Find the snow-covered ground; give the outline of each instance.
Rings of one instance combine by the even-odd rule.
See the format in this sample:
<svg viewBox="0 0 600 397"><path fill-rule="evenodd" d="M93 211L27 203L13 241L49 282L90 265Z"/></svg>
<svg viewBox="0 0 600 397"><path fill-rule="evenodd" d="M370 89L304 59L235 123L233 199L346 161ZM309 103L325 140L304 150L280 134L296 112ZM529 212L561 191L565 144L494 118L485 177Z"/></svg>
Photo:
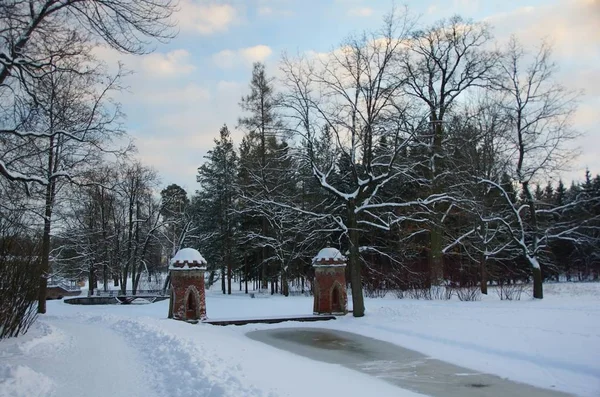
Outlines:
<svg viewBox="0 0 600 397"><path fill-rule="evenodd" d="M40 317L27 335L0 342L0 396L160 396L318 396L331 395L364 396L417 396L378 379L335 365L309 360L248 339L244 334L253 330L276 327L320 327L349 331L391 342L455 364L537 386L588 397L600 396L600 284L548 284L545 289L546 299L536 302L526 296L520 301L499 301L494 293L480 302L399 300L395 299L366 299L367 316L358 320L349 316L333 321L313 323L292 323L220 327L203 324L194 325L167 319L168 301L145 305L82 306L68 305L61 301L48 301L48 314ZM207 297L208 318L221 318L307 314L312 313L312 298L259 295L254 299L242 294L227 296L211 291Z"/></svg>

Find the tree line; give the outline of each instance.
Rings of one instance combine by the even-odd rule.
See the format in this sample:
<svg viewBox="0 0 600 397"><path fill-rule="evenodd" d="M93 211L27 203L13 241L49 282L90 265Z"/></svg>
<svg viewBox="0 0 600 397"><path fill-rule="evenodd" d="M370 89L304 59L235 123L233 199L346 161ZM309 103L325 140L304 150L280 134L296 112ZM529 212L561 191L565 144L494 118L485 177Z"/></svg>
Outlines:
<svg viewBox="0 0 600 397"><path fill-rule="evenodd" d="M268 76L264 64L255 63L247 95L241 99L238 126L245 134L236 150L226 125L197 173L200 187L190 201L199 220L197 230L207 239L199 246L222 276L222 292L231 293L232 274L238 274L240 280L257 282L260 287L288 295L290 286L311 277L311 258L322 246L334 245L346 253L355 317L364 314L363 290L418 291L427 298L444 298L458 288L476 288L487 294L487 285L532 282L534 298L543 298L543 280L556 279L597 280L600 267L598 245L600 177L586 172L584 182L565 187L559 176L575 153L568 146L579 134L571 124L581 93L564 86L557 79L557 67L551 57L551 47L543 42L536 48L526 48L514 37L501 45L494 41L488 25L455 17L420 28L407 15L392 11L379 30L353 35L329 53L281 57L277 79Z"/></svg>

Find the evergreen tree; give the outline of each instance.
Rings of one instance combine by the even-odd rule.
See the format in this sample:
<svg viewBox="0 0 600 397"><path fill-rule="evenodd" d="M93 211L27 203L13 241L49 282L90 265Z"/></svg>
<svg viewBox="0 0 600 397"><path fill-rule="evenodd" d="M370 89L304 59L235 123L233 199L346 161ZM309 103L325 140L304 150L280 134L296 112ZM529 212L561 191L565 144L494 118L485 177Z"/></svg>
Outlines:
<svg viewBox="0 0 600 397"><path fill-rule="evenodd" d="M534 196L537 201L542 201L544 197L544 192L539 184L536 184L534 192Z"/></svg>
<svg viewBox="0 0 600 397"><path fill-rule="evenodd" d="M556 205L561 206L565 205L567 201L567 190L564 185L562 179L560 179L557 186L554 196L554 200L556 204Z"/></svg>
<svg viewBox="0 0 600 397"><path fill-rule="evenodd" d="M202 185L196 202L204 207L198 210L203 213L202 220L213 219L208 223L200 226L207 232L212 233L212 237L206 241L211 243L207 252L212 251L215 256L215 264L220 264L221 285L223 293L231 294L231 285L233 268L237 261L235 253L235 233L237 220L235 216L234 205L235 189L237 184L238 160L228 128L225 124L219 131L219 139L215 139L215 146L205 157L206 161L198 170L197 181Z"/></svg>
<svg viewBox="0 0 600 397"><path fill-rule="evenodd" d="M282 174L277 170L287 153L281 149L284 144L278 138L281 134L281 125L276 109L276 100L272 78L267 77L264 64L258 62L253 65L252 77L249 85L250 93L242 98L240 106L245 115L239 118L238 124L241 129L245 131L243 146L240 150L241 155L240 170L243 176L240 180L240 187L244 209L244 217L254 218L260 225L260 229L255 233L250 233L242 237L244 242L255 248L260 249L260 258L257 264L260 269L261 277L261 288L267 288L269 279L273 279L277 266L271 241L275 233L274 228L277 223L270 221L269 214L257 202L261 200L272 200L274 195L279 194L280 185ZM255 222L248 220L243 220L247 225Z"/></svg>
<svg viewBox="0 0 600 397"><path fill-rule="evenodd" d="M547 203L550 204L555 204L555 194L554 189L552 184L549 180L544 190L542 199Z"/></svg>
<svg viewBox="0 0 600 397"><path fill-rule="evenodd" d="M181 238L186 228L185 222L186 214L189 208L190 202L187 196L187 192L180 186L176 184L171 184L161 191L161 197L162 201L161 214L166 223L165 232L171 246L170 257L173 257L180 248L183 242Z"/></svg>

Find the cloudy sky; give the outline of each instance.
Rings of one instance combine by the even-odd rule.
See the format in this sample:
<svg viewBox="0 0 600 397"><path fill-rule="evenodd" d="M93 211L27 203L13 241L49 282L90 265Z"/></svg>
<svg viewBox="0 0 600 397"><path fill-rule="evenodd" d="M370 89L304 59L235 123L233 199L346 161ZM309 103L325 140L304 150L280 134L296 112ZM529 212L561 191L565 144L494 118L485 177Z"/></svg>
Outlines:
<svg viewBox="0 0 600 397"><path fill-rule="evenodd" d="M198 188L195 178L197 169L223 123L227 123L237 144L243 133L235 128L239 114L239 100L247 91L253 61L266 62L268 74L276 74L278 61L283 50L290 53L331 50L350 33L379 27L383 16L394 4L389 0L180 0L180 10L176 16L179 33L170 43L157 46L154 53L140 57L125 57L106 50L99 50L101 57L113 64L119 59L134 73L126 78L125 83L130 89L119 97L127 116L126 127L135 140L141 161L160 172L163 185L177 183L191 193ZM537 45L544 37L554 43L554 57L560 68L560 81L571 88L585 90L575 121L577 128L585 135L577 142L582 154L574 161L571 173L563 175L566 179L579 178L587 166L595 174L600 172L600 0L406 0L409 10L420 18L420 23L425 24L456 14L475 20L487 20L494 28L495 37L501 42L514 32L526 45Z"/></svg>

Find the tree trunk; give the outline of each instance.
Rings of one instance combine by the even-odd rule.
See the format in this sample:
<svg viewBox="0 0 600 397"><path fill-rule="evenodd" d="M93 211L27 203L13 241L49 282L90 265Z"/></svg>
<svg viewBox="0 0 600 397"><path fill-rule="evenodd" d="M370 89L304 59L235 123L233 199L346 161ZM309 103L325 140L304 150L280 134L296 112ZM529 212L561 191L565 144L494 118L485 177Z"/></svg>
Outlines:
<svg viewBox="0 0 600 397"><path fill-rule="evenodd" d="M50 264L49 260L50 250L50 243L51 221L54 196L55 182L51 181L46 187L46 190L44 220L44 225L42 243L42 248L40 264L40 279L38 295L38 313L42 314L46 313L47 281L50 274ZM53 164L53 159L51 155L48 163Z"/></svg>
<svg viewBox="0 0 600 397"><path fill-rule="evenodd" d="M136 274L135 280L133 281L132 292L134 296L135 294L136 296L139 285L139 282L142 272L140 268Z"/></svg>
<svg viewBox="0 0 600 397"><path fill-rule="evenodd" d="M232 277L232 270L231 263L232 262L228 261L227 266L227 292L230 296L231 295Z"/></svg>
<svg viewBox="0 0 600 397"><path fill-rule="evenodd" d="M533 289L534 287L533 295L535 299L543 299L543 284L541 270L541 265L536 257L536 253L538 248L538 229L537 216L534 199L529 187L529 182L525 180L522 184L523 191L525 194L530 216L530 225L532 236L531 248L529 251L532 253L527 253L528 258L532 266L533 280ZM519 165L519 174L521 168Z"/></svg>
<svg viewBox="0 0 600 397"><path fill-rule="evenodd" d="M106 263L104 264L103 265L103 290L106 291L108 290L108 267Z"/></svg>
<svg viewBox="0 0 600 397"><path fill-rule="evenodd" d="M430 268L430 280L432 286L438 286L443 284L444 276L442 248L442 229L437 225L433 225L430 234L430 250L429 254Z"/></svg>
<svg viewBox="0 0 600 397"><path fill-rule="evenodd" d="M165 279L165 281L163 287L163 293L167 291L168 288L169 290L170 284L170 278L171 276L170 271Z"/></svg>
<svg viewBox="0 0 600 397"><path fill-rule="evenodd" d="M430 281L432 286L437 286L442 285L444 278L442 243L442 236L443 232L436 219L435 220L430 232L430 250L429 255ZM432 194L440 193L441 189L440 182L438 178L441 166L439 159L441 158L443 137L442 115L437 116L436 109L432 109L430 118L433 125L433 131L434 135L432 149L432 160L430 172L430 176L432 184ZM435 213L432 217L436 217Z"/></svg>
<svg viewBox="0 0 600 397"><path fill-rule="evenodd" d="M285 269L282 273L281 284L281 291L282 295L287 296L285 297L289 296L289 288L287 276Z"/></svg>
<svg viewBox="0 0 600 397"><path fill-rule="evenodd" d="M534 267L532 268L533 278L533 297L536 299L543 299L543 286L541 269L538 267Z"/></svg>
<svg viewBox="0 0 600 397"><path fill-rule="evenodd" d="M481 282L480 280L481 293L487 295L488 291L487 286L488 281L487 280L486 259L484 254L482 254L480 258L480 264Z"/></svg>
<svg viewBox="0 0 600 397"><path fill-rule="evenodd" d="M94 296L95 284L94 267L92 266L91 265L90 270L88 277L88 291L89 296Z"/></svg>
<svg viewBox="0 0 600 397"><path fill-rule="evenodd" d="M267 256L267 248L263 247L261 251L262 259L261 267L262 281L262 289L268 289L267 268L266 260ZM263 226L263 230L265 230L264 228Z"/></svg>
<svg viewBox="0 0 600 397"><path fill-rule="evenodd" d="M248 258L246 257L246 253L244 250L244 279L245 289L246 289L245 293L248 293Z"/></svg>
<svg viewBox="0 0 600 397"><path fill-rule="evenodd" d="M244 253L244 274L245 280L244 278L245 284L245 293L248 294L248 276L249 278L248 270L247 257L245 251Z"/></svg>
<svg viewBox="0 0 600 397"><path fill-rule="evenodd" d="M221 267L221 283L222 293L225 294L226 294L226 278L225 267L223 264Z"/></svg>
<svg viewBox="0 0 600 397"><path fill-rule="evenodd" d="M282 289L282 294L287 297L289 296L289 284L288 286L287 281L283 282L282 280L282 286L281 291Z"/></svg>
<svg viewBox="0 0 600 397"><path fill-rule="evenodd" d="M348 230L350 242L349 253L350 278L352 295L353 309L353 317L363 317L365 312L362 286L362 281L360 257L359 246L359 231L357 225L356 215L354 211L354 206L349 203L347 207L348 215Z"/></svg>

